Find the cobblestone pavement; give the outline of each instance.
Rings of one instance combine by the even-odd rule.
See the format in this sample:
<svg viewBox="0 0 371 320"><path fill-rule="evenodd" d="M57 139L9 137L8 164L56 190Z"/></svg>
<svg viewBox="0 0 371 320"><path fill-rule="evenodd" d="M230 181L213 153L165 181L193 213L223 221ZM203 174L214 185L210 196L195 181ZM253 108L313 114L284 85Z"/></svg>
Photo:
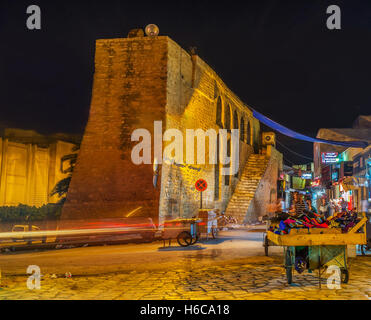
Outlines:
<svg viewBox="0 0 371 320"><path fill-rule="evenodd" d="M350 280L348 284L342 284L340 290L333 290L327 289L325 278L322 282L322 289L319 290L317 273L294 274L294 284L288 286L282 264L282 256L265 257L263 256L217 262L207 265L199 265L196 256L176 263L166 270L120 272L105 274L73 276L67 279L62 275L57 275L57 279L47 273L42 277L40 289L28 290L26 284L27 276L6 276L1 279L0 299L110 299L126 299L130 300L145 299L151 300L170 299L291 299L299 300L312 299L334 299L349 300L360 299L364 300L371 299L371 279L370 275L371 263L371 256L364 257L360 256L350 260ZM322 277L328 277L325 273Z"/></svg>

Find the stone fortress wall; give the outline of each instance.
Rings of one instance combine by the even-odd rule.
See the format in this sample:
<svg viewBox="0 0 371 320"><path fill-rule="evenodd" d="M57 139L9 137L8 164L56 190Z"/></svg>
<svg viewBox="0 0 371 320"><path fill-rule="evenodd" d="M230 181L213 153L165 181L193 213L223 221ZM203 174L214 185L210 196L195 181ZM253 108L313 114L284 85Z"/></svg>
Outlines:
<svg viewBox="0 0 371 320"><path fill-rule="evenodd" d="M206 179L209 188L203 193L203 208L217 208L224 211L239 179L241 172L250 154L254 152L254 148L259 149L260 128L259 122L253 118L251 110L232 92L218 76L212 68L196 55L191 55L170 39L168 39L168 69L166 117L166 128L176 128L182 131L184 138L186 134L186 129L218 130L224 128L237 128L243 131L239 140L239 171L237 175L225 176L221 174L222 163L217 166L210 164L200 165L196 164L184 166L170 165L163 164L162 169L162 183L160 209L160 217L164 218L175 217L190 217L197 213L197 210L200 206L200 193L195 190L195 183L199 178ZM210 152L206 146L206 155ZM230 132L227 138L230 139Z"/></svg>
<svg viewBox="0 0 371 320"><path fill-rule="evenodd" d="M241 172L250 154L259 152L261 139L259 121L252 116L252 111L228 88L211 67L196 55L188 53L166 35L153 38L139 36L126 38L96 40L95 72L90 114L83 138L79 155L61 218L110 217L120 217L140 207L151 216L162 220L166 218L190 217L196 214L200 204L200 194L196 191L194 186L197 179L202 178L208 182L208 188L203 195L203 207L212 208L216 207L224 211L240 177ZM207 129L238 128L242 131L239 141L239 158L240 170L236 175L228 176L221 175L222 165L176 164L163 164L159 166L159 178L156 189L153 185L154 169L152 164L134 164L131 159L131 150L139 142L131 141L131 134L135 129L142 128L149 130L152 137L152 149L154 145L154 121L162 121L162 134L167 129L176 128L182 132L185 140L186 129ZM171 142L163 142L162 150ZM186 143L184 143L183 157L186 155Z"/></svg>

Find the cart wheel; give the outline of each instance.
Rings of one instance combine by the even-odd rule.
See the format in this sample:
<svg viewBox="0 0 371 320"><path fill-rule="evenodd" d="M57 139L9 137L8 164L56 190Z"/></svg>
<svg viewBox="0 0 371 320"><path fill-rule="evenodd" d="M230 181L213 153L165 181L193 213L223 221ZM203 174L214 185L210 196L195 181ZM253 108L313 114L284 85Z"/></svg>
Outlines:
<svg viewBox="0 0 371 320"><path fill-rule="evenodd" d="M185 247L186 247L197 241L197 237L193 243L193 239L190 233L186 231L182 231L184 232L179 233L177 237L177 241L180 246Z"/></svg>
<svg viewBox="0 0 371 320"><path fill-rule="evenodd" d="M346 269L341 269L341 282L344 283L348 283L349 279L349 271Z"/></svg>
<svg viewBox="0 0 371 320"><path fill-rule="evenodd" d="M267 235L265 235L264 240L264 246L265 252L265 256L268 256L269 251L268 249L269 245Z"/></svg>

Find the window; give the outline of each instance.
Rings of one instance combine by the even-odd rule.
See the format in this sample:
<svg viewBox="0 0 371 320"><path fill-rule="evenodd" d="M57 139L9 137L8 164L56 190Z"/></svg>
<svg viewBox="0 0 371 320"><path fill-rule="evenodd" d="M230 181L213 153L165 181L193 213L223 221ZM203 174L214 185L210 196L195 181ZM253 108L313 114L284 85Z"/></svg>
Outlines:
<svg viewBox="0 0 371 320"><path fill-rule="evenodd" d="M219 96L217 100L216 113L216 124L221 127L223 127L222 122L222 104L221 99Z"/></svg>
<svg viewBox="0 0 371 320"><path fill-rule="evenodd" d="M225 177L225 185L228 186L229 186L230 176L228 175L223 176Z"/></svg>
<svg viewBox="0 0 371 320"><path fill-rule="evenodd" d="M219 165L219 135L217 135L216 144L217 142L216 149L216 163L214 166L214 201L219 200L219 178L220 174Z"/></svg>
<svg viewBox="0 0 371 320"><path fill-rule="evenodd" d="M250 121L248 121L247 124L246 140L246 143L250 145L251 143L251 132Z"/></svg>
<svg viewBox="0 0 371 320"><path fill-rule="evenodd" d="M227 157L230 157L231 155L231 141L232 140L228 139L227 144ZM224 184L227 186L231 185L230 184L230 174L224 176L225 178ZM230 171L230 167L231 163L228 165L226 165L226 168L229 168Z"/></svg>
<svg viewBox="0 0 371 320"><path fill-rule="evenodd" d="M231 123L230 107L228 104L225 108L224 117L224 129L230 130L231 129L231 125L230 121Z"/></svg>
<svg viewBox="0 0 371 320"><path fill-rule="evenodd" d="M240 140L243 141L244 141L245 131L244 132L245 128L244 119L245 118L241 117L240 124Z"/></svg>
<svg viewBox="0 0 371 320"><path fill-rule="evenodd" d="M238 116L236 111L234 111L233 116L233 129L238 129Z"/></svg>

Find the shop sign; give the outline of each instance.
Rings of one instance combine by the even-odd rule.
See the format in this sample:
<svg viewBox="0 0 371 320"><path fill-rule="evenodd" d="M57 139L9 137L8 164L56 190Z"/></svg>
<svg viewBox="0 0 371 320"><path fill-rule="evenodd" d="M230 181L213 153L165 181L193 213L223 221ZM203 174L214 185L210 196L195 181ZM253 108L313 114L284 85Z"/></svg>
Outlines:
<svg viewBox="0 0 371 320"><path fill-rule="evenodd" d="M311 184L312 187L316 187L320 186L320 181L321 180L318 179L314 180Z"/></svg>
<svg viewBox="0 0 371 320"><path fill-rule="evenodd" d="M339 152L321 152L321 163L324 164L330 164L339 162L338 153Z"/></svg>
<svg viewBox="0 0 371 320"><path fill-rule="evenodd" d="M311 180L312 178L312 172L303 172L301 176L302 179Z"/></svg>
<svg viewBox="0 0 371 320"><path fill-rule="evenodd" d="M340 172L340 177L341 179L345 177L352 176L353 174L353 162L351 161L346 161L341 163Z"/></svg>
<svg viewBox="0 0 371 320"><path fill-rule="evenodd" d="M339 171L336 169L334 169L331 173L331 180L334 182L338 182L339 180Z"/></svg>

